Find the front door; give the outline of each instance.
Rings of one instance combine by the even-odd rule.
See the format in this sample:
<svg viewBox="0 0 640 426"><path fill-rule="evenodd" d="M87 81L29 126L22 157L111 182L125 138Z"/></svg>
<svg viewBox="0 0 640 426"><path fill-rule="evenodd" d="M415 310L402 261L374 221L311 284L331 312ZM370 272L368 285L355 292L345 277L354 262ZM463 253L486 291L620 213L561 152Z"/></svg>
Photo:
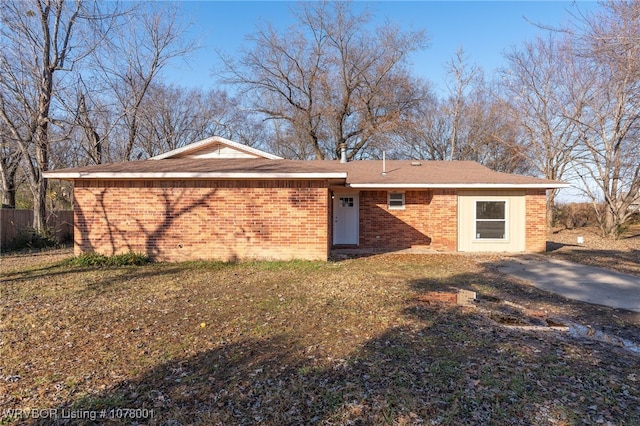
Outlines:
<svg viewBox="0 0 640 426"><path fill-rule="evenodd" d="M358 194L335 194L333 201L333 245L358 245L359 241L359 229L358 225L359 219L359 205Z"/></svg>

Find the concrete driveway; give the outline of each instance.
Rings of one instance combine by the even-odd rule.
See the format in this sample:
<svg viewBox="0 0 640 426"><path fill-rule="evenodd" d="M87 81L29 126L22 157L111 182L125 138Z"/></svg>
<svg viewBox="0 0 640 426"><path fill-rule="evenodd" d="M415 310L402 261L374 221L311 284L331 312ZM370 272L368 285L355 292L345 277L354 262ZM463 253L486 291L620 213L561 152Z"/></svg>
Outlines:
<svg viewBox="0 0 640 426"><path fill-rule="evenodd" d="M524 255L503 259L498 265L499 271L527 281L538 288L559 294L570 299L638 312L640 312L640 277L614 272L606 269L583 265L539 255Z"/></svg>

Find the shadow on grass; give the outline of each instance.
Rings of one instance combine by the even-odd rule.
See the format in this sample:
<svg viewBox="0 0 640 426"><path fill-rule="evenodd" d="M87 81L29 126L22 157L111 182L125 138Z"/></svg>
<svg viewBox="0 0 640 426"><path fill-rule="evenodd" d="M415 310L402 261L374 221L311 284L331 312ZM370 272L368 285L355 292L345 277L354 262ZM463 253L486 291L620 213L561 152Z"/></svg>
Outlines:
<svg viewBox="0 0 640 426"><path fill-rule="evenodd" d="M18 286L40 279L46 279L55 282L56 277L63 277L65 281L70 282L82 278L84 290L95 291L102 291L121 284L126 284L135 278L140 279L152 277L160 277L183 271L186 266L178 264L153 264L142 266L68 266L68 259L44 266L23 271L2 274L2 283L6 289L10 286ZM90 273L91 279L86 278Z"/></svg>
<svg viewBox="0 0 640 426"><path fill-rule="evenodd" d="M9 272L4 272L1 274L3 283L23 281L28 278L35 278L53 275L65 274L69 271L62 271L61 268L65 261L61 261L39 267L24 270L20 270Z"/></svg>
<svg viewBox="0 0 640 426"><path fill-rule="evenodd" d="M639 275L640 250L632 249L627 251L617 250L604 250L579 248L565 251L557 251L560 247L550 250L555 258L564 259L570 261L587 264L600 267L613 269L620 272L635 275Z"/></svg>
<svg viewBox="0 0 640 426"><path fill-rule="evenodd" d="M594 422L635 423L640 421L639 391L627 378L640 367L638 360L631 355L607 351L606 345L594 344L586 347L577 341L546 339L537 334L500 328L473 310L426 305L411 299L404 304L404 325L393 326L353 350L346 359L331 359L329 351L307 347L293 334L275 334L265 337L236 338L231 342L217 342L214 348L189 357L173 359L148 369L138 377L118 383L104 392L75 398L62 405L69 410L105 410L127 408L153 410L153 418L138 418L139 422L147 424L256 424L279 425L306 424L477 424L516 425ZM488 265L484 274L460 274L444 279L421 278L408 283L416 293L461 288L480 292L492 297L533 304L542 301L554 304L571 303L507 278ZM90 420L75 419L63 424L95 424ZM113 423L130 424L137 419L122 419ZM575 303L575 309L583 309L585 304Z"/></svg>

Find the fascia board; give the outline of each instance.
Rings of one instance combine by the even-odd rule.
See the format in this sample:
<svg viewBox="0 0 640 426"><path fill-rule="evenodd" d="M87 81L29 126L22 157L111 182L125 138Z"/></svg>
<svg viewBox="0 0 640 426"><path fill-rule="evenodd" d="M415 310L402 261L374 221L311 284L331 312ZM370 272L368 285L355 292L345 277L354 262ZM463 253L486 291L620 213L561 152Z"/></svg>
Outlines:
<svg viewBox="0 0 640 426"><path fill-rule="evenodd" d="M167 172L163 173L159 172L140 173L132 172L117 173L111 172L90 172L86 173L80 172L57 172L53 171L43 173L43 177L53 179L161 179L347 179L347 172L325 173L289 173L285 172L275 173L233 173L211 172Z"/></svg>
<svg viewBox="0 0 640 426"><path fill-rule="evenodd" d="M396 183L392 184L370 184L364 183L362 184L348 184L349 187L356 189L435 189L553 189L570 187L570 185L565 183L535 184L489 184L485 183L471 184L403 184Z"/></svg>

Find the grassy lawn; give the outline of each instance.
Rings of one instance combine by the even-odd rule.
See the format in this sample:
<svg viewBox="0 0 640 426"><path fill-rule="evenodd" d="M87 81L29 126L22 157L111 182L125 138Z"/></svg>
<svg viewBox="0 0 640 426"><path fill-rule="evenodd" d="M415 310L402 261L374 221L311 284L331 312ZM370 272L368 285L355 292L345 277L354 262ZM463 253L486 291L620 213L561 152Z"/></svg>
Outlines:
<svg viewBox="0 0 640 426"><path fill-rule="evenodd" d="M501 425L640 424L640 354L614 345L538 325L575 321L620 337L640 339L640 314L566 301L500 275L492 266L496 258L455 255L382 255L330 262L180 263L163 263L134 267L81 267L64 264L68 252L56 255L2 258L0 340L0 424L51 424L52 418L34 419L33 410L56 409L54 417L69 424L93 424L92 419L59 419L63 415L114 409L113 417L131 416L137 419L111 419L110 424L274 424L484 424ZM430 301L426 294L464 288L478 293L477 307L450 306ZM514 327L507 324L535 325L539 327ZM26 415L8 411L21 408Z"/></svg>

